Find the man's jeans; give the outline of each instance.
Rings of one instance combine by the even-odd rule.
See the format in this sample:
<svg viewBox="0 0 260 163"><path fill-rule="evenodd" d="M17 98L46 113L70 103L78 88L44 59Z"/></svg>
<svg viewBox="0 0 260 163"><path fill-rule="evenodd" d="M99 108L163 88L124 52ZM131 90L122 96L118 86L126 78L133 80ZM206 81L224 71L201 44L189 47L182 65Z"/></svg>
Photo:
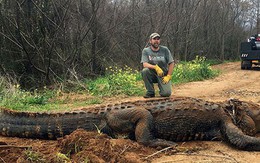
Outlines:
<svg viewBox="0 0 260 163"><path fill-rule="evenodd" d="M167 84L163 84L162 79L162 77L158 77L155 71L151 69L147 68L144 68L141 73L147 92L146 94L149 95L154 95L155 93L154 87L154 83L158 83L159 90L159 94L163 97L168 97L170 96L172 92L172 87L171 82L170 80Z"/></svg>

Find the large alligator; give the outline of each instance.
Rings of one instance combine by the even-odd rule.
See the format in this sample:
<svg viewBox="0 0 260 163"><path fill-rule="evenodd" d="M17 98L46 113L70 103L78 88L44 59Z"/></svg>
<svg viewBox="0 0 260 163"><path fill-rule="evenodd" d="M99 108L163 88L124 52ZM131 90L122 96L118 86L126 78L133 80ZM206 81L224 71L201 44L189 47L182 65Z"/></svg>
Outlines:
<svg viewBox="0 0 260 163"><path fill-rule="evenodd" d="M150 146L167 146L174 145L174 141L205 140L223 140L235 147L239 149L260 151L260 138L253 137L256 133L260 131L260 106L252 103L235 100L231 100L224 102L215 103L193 98L164 98L141 101L129 102L91 107L64 113L42 113L18 112L6 109L1 109L0 116L0 134L4 136L9 136L31 138L54 139L71 133L78 128L82 128L89 131L100 129L111 136L119 134L127 134L138 142Z"/></svg>

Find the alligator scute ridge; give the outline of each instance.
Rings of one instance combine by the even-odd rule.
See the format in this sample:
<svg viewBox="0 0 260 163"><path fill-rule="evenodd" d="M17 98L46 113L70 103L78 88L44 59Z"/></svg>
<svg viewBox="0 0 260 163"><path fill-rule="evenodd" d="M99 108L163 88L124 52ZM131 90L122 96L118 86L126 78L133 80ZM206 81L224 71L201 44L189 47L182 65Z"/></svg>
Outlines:
<svg viewBox="0 0 260 163"><path fill-rule="evenodd" d="M172 141L206 140L221 139L227 142L237 148L245 150L253 150L260 151L260 139L251 136L260 131L260 109L259 105L235 100L230 100L227 102L217 102L219 103L205 101L201 99L182 97L166 98L133 101L104 105L92 106L69 112L55 113L18 112L2 108L0 114L0 134L4 136L13 136L31 138L54 139L67 135L79 128L82 128L89 131L97 130L97 128L101 128L103 132L108 134L113 137L117 134L127 133L133 139L142 144L150 146L169 146L175 143Z"/></svg>

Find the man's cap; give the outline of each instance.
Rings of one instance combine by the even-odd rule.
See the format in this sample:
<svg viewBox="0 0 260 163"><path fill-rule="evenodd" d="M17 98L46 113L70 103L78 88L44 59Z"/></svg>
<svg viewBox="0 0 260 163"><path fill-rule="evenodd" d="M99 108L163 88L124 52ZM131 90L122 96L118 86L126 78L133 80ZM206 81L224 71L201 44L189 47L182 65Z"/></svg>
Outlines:
<svg viewBox="0 0 260 163"><path fill-rule="evenodd" d="M157 33L153 33L150 35L150 39L157 38L155 37L159 37L161 36Z"/></svg>

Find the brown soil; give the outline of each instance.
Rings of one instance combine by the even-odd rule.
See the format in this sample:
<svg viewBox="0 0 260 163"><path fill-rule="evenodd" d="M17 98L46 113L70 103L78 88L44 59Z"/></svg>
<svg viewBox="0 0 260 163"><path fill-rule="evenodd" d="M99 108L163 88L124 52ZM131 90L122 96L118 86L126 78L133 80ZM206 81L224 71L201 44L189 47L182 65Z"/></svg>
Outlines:
<svg viewBox="0 0 260 163"><path fill-rule="evenodd" d="M134 162L132 163L141 162L197 162L247 162L254 163L259 162L260 152L251 152L234 149L222 142L197 141L178 143L179 147L172 149L157 149L146 147L127 139L112 139L105 135L92 132L88 132L81 130L77 130L71 134L55 141L0 137L0 163L25 162ZM256 68L252 70L240 70L240 62L233 62L214 66L215 69L220 69L223 73L218 77L214 79L178 85L173 88L174 96L186 96L200 98L211 101L223 101L233 97L242 100L255 102L260 104L260 81L260 69ZM140 97L127 98L127 100L133 100L140 99ZM108 101L114 101L114 99Z"/></svg>

